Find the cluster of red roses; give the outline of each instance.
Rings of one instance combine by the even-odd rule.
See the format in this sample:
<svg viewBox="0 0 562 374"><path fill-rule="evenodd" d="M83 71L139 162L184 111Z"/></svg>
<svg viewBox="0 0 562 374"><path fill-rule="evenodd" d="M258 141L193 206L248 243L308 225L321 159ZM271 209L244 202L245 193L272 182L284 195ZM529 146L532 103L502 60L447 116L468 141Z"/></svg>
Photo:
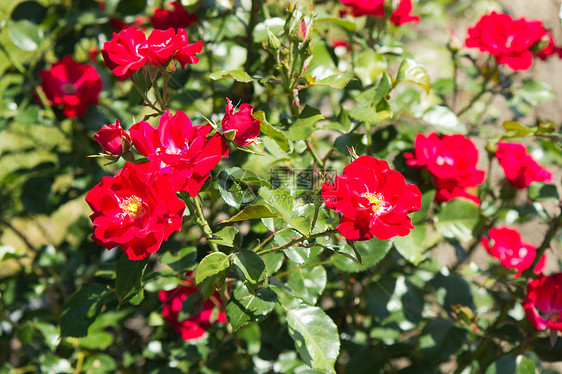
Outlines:
<svg viewBox="0 0 562 374"><path fill-rule="evenodd" d="M106 177L86 195L86 200L94 212L90 217L94 227L93 239L108 250L119 245L131 260L139 260L158 250L163 241L168 239L172 232L180 230L185 207L182 201L177 198L176 192L185 191L192 197L197 195L213 169L223 157L228 157L228 148L224 137L217 133L208 137L212 129L211 125L194 125L184 112L178 111L174 116L167 110L160 118L157 129L144 121L134 124L127 133L121 126L118 120L113 124L104 126L95 134L94 138L108 155L118 156L128 151L131 145L149 161L137 165L129 162L113 177ZM252 117L253 106L245 104L236 113L229 99L222 125L223 131L234 131L233 142L242 147L255 141L260 131L260 122Z"/></svg>
<svg viewBox="0 0 562 374"><path fill-rule="evenodd" d="M188 297L199 294L199 290L191 278L193 273L188 271L185 275L189 278L185 280L185 284L168 291L159 291L159 299L164 303L162 307L162 315L172 326L185 341L193 340L203 337L206 333L206 329L211 327L212 323L216 322L225 323L227 319L223 301L218 292L216 292L199 306L195 302L193 315L187 319L179 320L179 314L183 307L184 303Z"/></svg>
<svg viewBox="0 0 562 374"><path fill-rule="evenodd" d="M365 15L385 18L384 0L340 0L343 5L350 8L353 16L357 17ZM399 26L411 22L419 22L419 16L411 14L412 8L412 0L399 0L398 4L391 14L390 21L394 24Z"/></svg>
<svg viewBox="0 0 562 374"><path fill-rule="evenodd" d="M473 191L485 179L485 171L477 169L478 157L478 150L472 141L463 135L458 134L438 136L435 132L427 136L418 133L415 140L415 153L405 153L408 166L419 169L425 167L431 173L437 190L435 200L439 202L445 202L458 197L466 198L478 204L478 198ZM532 182L539 181L550 182L553 174L538 163L527 153L525 145L514 142L510 143L499 141L495 155L504 171L506 177L513 186L520 189L528 187Z"/></svg>
<svg viewBox="0 0 562 374"><path fill-rule="evenodd" d="M112 39L104 44L101 52L105 62L109 69L121 80L131 77L137 70L149 63L157 67L165 66L170 60L177 60L184 69L186 64L196 64L199 60L195 55L202 51L202 40L192 44L189 44L187 33L184 28L176 30L171 27L166 30L154 29L147 38L142 30L135 27L129 27L122 30L118 33L113 33Z"/></svg>
<svg viewBox="0 0 562 374"><path fill-rule="evenodd" d="M533 54L544 60L549 56L556 54L562 58L562 49L556 46L554 39L548 30L543 27L543 22L539 20L528 20L524 18L514 19L508 14L493 12L482 17L475 26L468 29L468 34L466 40L466 46L470 48L477 48L483 52L487 52L494 56L498 64L508 65L512 70L526 70L533 64Z"/></svg>

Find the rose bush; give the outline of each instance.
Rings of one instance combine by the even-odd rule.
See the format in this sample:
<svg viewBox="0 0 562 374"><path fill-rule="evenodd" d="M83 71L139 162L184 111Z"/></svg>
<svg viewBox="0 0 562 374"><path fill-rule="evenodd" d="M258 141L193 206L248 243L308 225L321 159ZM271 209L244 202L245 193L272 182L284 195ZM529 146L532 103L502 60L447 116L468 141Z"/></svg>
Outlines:
<svg viewBox="0 0 562 374"><path fill-rule="evenodd" d="M1 23L0 175L0 373L183 373L370 373L553 373L561 359L559 283L562 213L560 194L561 137L557 80L559 21L555 13L532 19L508 2L419 0L278 2L272 1L50 1L15 1L0 5L5 20Z"/></svg>

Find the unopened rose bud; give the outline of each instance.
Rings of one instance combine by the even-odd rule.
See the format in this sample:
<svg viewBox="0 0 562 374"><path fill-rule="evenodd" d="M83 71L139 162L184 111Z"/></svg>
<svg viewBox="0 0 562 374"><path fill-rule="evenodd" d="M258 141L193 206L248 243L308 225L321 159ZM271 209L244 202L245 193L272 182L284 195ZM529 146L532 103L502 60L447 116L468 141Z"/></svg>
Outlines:
<svg viewBox="0 0 562 374"><path fill-rule="evenodd" d="M129 134L124 131L120 125L119 120L116 120L114 124L107 125L103 125L101 129L94 135L93 139L97 141L105 152L114 155L121 155L129 149L131 141Z"/></svg>

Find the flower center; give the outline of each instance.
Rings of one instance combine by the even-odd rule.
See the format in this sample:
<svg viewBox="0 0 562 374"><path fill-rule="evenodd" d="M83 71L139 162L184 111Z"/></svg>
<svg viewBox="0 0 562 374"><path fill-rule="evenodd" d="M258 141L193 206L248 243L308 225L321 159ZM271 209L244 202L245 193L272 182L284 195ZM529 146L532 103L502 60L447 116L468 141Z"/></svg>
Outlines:
<svg viewBox="0 0 562 374"><path fill-rule="evenodd" d="M436 161L437 165L442 166L446 164L449 165L453 165L453 163L454 163L452 159L448 157L437 156Z"/></svg>
<svg viewBox="0 0 562 374"><path fill-rule="evenodd" d="M143 215L144 214L144 210L142 206L142 200L138 197L133 195L125 199L119 204L124 214L134 219Z"/></svg>
<svg viewBox="0 0 562 374"><path fill-rule="evenodd" d="M388 203L384 200L384 198L382 194L377 192L378 193L363 193L361 196L367 199L371 206L372 211L376 214L380 214L385 212L386 211L388 207Z"/></svg>
<svg viewBox="0 0 562 374"><path fill-rule="evenodd" d="M61 88L63 92L67 94L71 94L75 93L76 90L74 84L70 83L63 84Z"/></svg>

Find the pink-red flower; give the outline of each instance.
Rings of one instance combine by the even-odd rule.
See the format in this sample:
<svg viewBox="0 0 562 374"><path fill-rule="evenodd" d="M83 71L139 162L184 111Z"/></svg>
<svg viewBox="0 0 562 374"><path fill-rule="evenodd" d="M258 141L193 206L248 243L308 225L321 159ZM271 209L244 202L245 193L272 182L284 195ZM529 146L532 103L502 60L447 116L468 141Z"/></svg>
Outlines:
<svg viewBox="0 0 562 374"><path fill-rule="evenodd" d="M478 197L470 191L483 182L485 176L485 172L476 168L478 160L478 150L469 138L459 134L439 136L433 133L427 136L420 134L416 136L414 147L415 153L406 153L407 165L413 168L421 168L426 167L433 177L437 191L435 201L444 202L459 197L466 198L478 203Z"/></svg>
<svg viewBox="0 0 562 374"><path fill-rule="evenodd" d="M526 152L526 145L515 142L509 142L499 141L495 155L504 171L506 177L514 187L522 189L527 187L535 181L551 183L552 179L552 172L543 167Z"/></svg>
<svg viewBox="0 0 562 374"><path fill-rule="evenodd" d="M105 152L114 155L121 155L124 151L123 146L124 140L127 145L126 148L130 147L131 140L130 136L120 125L119 120L116 120L114 124L107 125L103 125L101 129L94 135L93 139L98 142L104 151Z"/></svg>
<svg viewBox="0 0 562 374"><path fill-rule="evenodd" d="M336 176L334 184L326 182L322 185L322 196L327 207L340 213L342 217L337 228L343 236L350 240L367 240L373 237L384 240L397 236L407 236L413 227L408 214L421 209L421 194L416 185L406 183L405 178L400 172L390 169L387 162L368 156L361 156L345 167L342 176Z"/></svg>
<svg viewBox="0 0 562 374"><path fill-rule="evenodd" d="M342 4L351 9L350 9L353 16L357 17L365 15L379 17L385 17L384 0L340 0ZM411 14L412 8L412 4L411 0L398 0L398 6L394 0L393 3L396 7L390 16L390 21L394 24L400 26L406 23L419 21L419 16Z"/></svg>
<svg viewBox="0 0 562 374"><path fill-rule="evenodd" d="M172 55L180 48L182 41L176 35L176 31L172 28L165 30L153 30L147 39L147 46L144 53L151 63L157 66L161 66L167 63Z"/></svg>
<svg viewBox="0 0 562 374"><path fill-rule="evenodd" d="M121 80L125 79L131 76L147 62L147 58L145 52L147 45L146 37L144 32L134 27L129 27L117 33L113 33L113 38L109 41L104 43L104 46L101 51L105 62L109 69Z"/></svg>
<svg viewBox="0 0 562 374"><path fill-rule="evenodd" d="M237 113L234 112L234 108L230 99L226 98L227 102L225 109L226 113L222 120L222 127L224 131L236 131L233 140L235 144L241 147L246 146L254 142L260 134L260 122L252 116L253 106L249 104L242 104Z"/></svg>
<svg viewBox="0 0 562 374"><path fill-rule="evenodd" d="M90 190L86 196L86 200L93 212L90 218L94 227L94 232L92 239L105 248L110 249L119 246L126 254L130 260L139 260L148 256L159 249L163 241L168 239L172 232L181 230L182 218L185 205L177 196L171 184L166 177L159 173L147 173L141 165L126 163L123 169L117 172L114 177L104 177L100 183Z"/></svg>
<svg viewBox="0 0 562 374"><path fill-rule="evenodd" d="M180 47L174 55L174 60L178 60L183 70L186 64L195 64L199 62L199 59L195 55L201 52L203 44L201 40L195 43L189 44L187 32L183 29L179 29L177 33L177 37L180 41Z"/></svg>
<svg viewBox="0 0 562 374"><path fill-rule="evenodd" d="M186 11L180 2L175 1L170 4L173 8L172 10L156 8L154 11L154 15L149 18L154 28L164 30L170 28L178 29L183 28L188 28L193 23L199 21L197 16Z"/></svg>
<svg viewBox="0 0 562 374"><path fill-rule="evenodd" d="M187 341L200 338L206 334L206 330L212 326L214 322L226 323L226 314L223 302L217 292L199 306L195 305L196 312L190 317L180 321L179 318L179 313L182 308L183 304L190 295L198 294L199 292L192 279L187 279L186 284L169 291L159 291L159 299L164 302L162 309L162 315L181 336L183 340Z"/></svg>
<svg viewBox="0 0 562 374"><path fill-rule="evenodd" d="M400 26L406 23L413 22L419 22L420 19L419 16L411 14L412 8L412 0L400 0L397 8L391 15L390 20L394 25Z"/></svg>
<svg viewBox="0 0 562 374"><path fill-rule="evenodd" d="M505 268L516 269L518 272L516 277L519 277L523 271L531 266L535 258L536 254L535 246L522 240L518 231L504 226L490 229L488 233L489 239L486 237L482 238L482 243L485 249L493 256L500 260ZM546 257L543 255L533 270L537 273L541 273L546 266Z"/></svg>
<svg viewBox="0 0 562 374"><path fill-rule="evenodd" d="M357 17L365 15L368 15L380 17L384 17L384 0L340 0L342 4L351 9L353 16Z"/></svg>
<svg viewBox="0 0 562 374"><path fill-rule="evenodd" d="M533 46L544 38L548 36L548 32L544 29L542 21L538 20L528 20L521 18L515 20L508 14L492 12L491 14L483 15L476 25L468 29L466 41L466 46L470 48L477 48L482 52L487 52L494 56L498 64L508 65L512 70L526 70L533 64L533 54L531 50Z"/></svg>
<svg viewBox="0 0 562 374"><path fill-rule="evenodd" d="M137 70L142 68L146 63L150 63L155 66L164 66L171 58L178 61L183 69L188 64L196 64L199 60L195 55L202 51L202 40L195 43L189 44L187 33L184 29L180 29L176 32L172 27L165 30L154 29L147 39L144 32L134 27L130 27L113 34L113 38L109 41L105 43L101 51L105 62L109 69L121 80L131 77Z"/></svg>
<svg viewBox="0 0 562 374"><path fill-rule="evenodd" d="M537 53L537 57L541 59L541 60L545 60L551 56L556 54L560 58L562 58L562 48L556 46L554 38L550 34L546 47Z"/></svg>
<svg viewBox="0 0 562 374"><path fill-rule="evenodd" d="M529 282L527 286L527 297L522 304L528 318L537 329L542 330L548 328L552 331L562 331L562 273L558 273L548 276L540 275L535 279Z"/></svg>
<svg viewBox="0 0 562 374"><path fill-rule="evenodd" d="M68 117L73 117L85 115L88 104L97 104L99 95L102 88L102 82L98 73L92 66L76 62L71 56L67 56L53 65L49 70L40 70L39 74L43 80L40 85L51 105L61 107L64 115Z"/></svg>
<svg viewBox="0 0 562 374"><path fill-rule="evenodd" d="M220 134L215 134L208 138L207 136L212 129L211 125L193 126L188 116L180 110L174 115L167 111L161 116L157 130L144 121L135 124L129 129L134 147L151 162L146 167L152 171L158 171L168 177L176 191L185 190L193 197L198 194L205 180L210 176L210 172L218 163L222 157L228 157L228 148L224 139Z"/></svg>

